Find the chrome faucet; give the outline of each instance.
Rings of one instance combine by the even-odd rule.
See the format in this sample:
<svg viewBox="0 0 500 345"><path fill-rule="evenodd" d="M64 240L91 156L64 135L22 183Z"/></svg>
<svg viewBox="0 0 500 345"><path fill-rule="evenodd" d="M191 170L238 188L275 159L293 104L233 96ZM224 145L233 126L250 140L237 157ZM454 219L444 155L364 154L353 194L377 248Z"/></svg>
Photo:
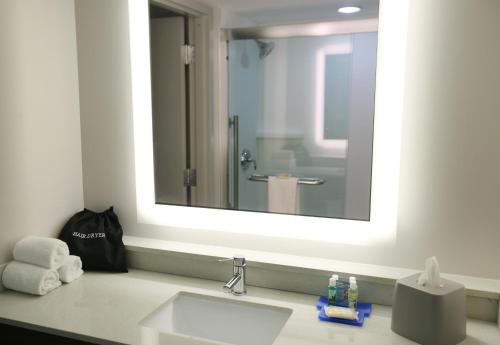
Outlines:
<svg viewBox="0 0 500 345"><path fill-rule="evenodd" d="M218 261L226 261L233 260L233 275L231 279L222 287L224 291L232 294L237 296L246 294L246 259L242 256L235 256L231 259L223 259Z"/></svg>

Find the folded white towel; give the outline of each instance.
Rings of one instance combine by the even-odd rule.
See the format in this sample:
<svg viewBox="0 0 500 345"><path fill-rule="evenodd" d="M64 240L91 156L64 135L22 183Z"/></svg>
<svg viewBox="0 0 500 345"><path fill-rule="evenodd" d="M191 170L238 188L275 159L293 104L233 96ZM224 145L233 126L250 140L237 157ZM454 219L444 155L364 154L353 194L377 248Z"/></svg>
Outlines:
<svg viewBox="0 0 500 345"><path fill-rule="evenodd" d="M79 256L70 255L66 259L62 266L58 270L60 280L65 283L70 283L78 278L83 274L82 266L82 262Z"/></svg>
<svg viewBox="0 0 500 345"><path fill-rule="evenodd" d="M268 211L271 212L293 214L298 213L299 207L299 197L298 178L294 177L280 176L281 177L269 176L268 181Z"/></svg>
<svg viewBox="0 0 500 345"><path fill-rule="evenodd" d="M15 260L47 268L56 269L60 267L69 254L69 250L66 243L58 239L32 236L28 236L16 243L13 254Z"/></svg>
<svg viewBox="0 0 500 345"><path fill-rule="evenodd" d="M21 262L11 261L6 267L2 275L2 282L5 287L9 289L36 295L44 295L61 285L61 281L59 279L59 275L56 269L49 269Z"/></svg>

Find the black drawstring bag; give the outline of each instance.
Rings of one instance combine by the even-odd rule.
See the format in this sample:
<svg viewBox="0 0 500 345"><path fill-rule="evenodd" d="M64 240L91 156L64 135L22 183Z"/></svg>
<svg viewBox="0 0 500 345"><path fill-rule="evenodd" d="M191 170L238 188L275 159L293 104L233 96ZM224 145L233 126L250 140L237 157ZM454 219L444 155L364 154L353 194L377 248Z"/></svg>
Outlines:
<svg viewBox="0 0 500 345"><path fill-rule="evenodd" d="M81 258L84 270L99 270L123 272L128 272L127 267L125 249L122 239L123 231L117 216L114 212L112 206L106 211L99 213L86 209L77 213L69 219L59 234L59 238L67 243L71 255L75 255Z"/></svg>

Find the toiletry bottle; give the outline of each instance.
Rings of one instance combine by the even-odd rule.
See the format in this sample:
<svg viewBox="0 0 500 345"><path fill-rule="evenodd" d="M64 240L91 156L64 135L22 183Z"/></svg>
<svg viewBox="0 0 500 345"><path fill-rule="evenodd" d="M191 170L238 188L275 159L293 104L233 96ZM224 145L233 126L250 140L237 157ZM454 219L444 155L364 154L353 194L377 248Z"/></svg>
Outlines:
<svg viewBox="0 0 500 345"><path fill-rule="evenodd" d="M349 306L348 299L349 282L345 279L341 278L337 280L336 289L335 304L336 306L347 307Z"/></svg>
<svg viewBox="0 0 500 345"><path fill-rule="evenodd" d="M355 277L350 277L349 280L349 286L348 295L349 307L354 309L357 307L358 297L358 289L356 279Z"/></svg>
<svg viewBox="0 0 500 345"><path fill-rule="evenodd" d="M331 276L330 280L329 278L328 295L328 301L329 305L333 305L335 304L336 296L338 275L335 274Z"/></svg>

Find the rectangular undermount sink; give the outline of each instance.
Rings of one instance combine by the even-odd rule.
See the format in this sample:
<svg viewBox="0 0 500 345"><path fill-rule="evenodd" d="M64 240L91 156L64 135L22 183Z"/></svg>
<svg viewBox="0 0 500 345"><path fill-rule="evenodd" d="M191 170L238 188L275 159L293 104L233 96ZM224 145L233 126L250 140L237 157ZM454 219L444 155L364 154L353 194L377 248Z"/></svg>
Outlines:
<svg viewBox="0 0 500 345"><path fill-rule="evenodd" d="M291 309L242 301L226 298L217 297L186 292L180 292L139 322L143 329L142 339L143 345L150 344L220 344L243 345L271 345L278 335L292 313Z"/></svg>

